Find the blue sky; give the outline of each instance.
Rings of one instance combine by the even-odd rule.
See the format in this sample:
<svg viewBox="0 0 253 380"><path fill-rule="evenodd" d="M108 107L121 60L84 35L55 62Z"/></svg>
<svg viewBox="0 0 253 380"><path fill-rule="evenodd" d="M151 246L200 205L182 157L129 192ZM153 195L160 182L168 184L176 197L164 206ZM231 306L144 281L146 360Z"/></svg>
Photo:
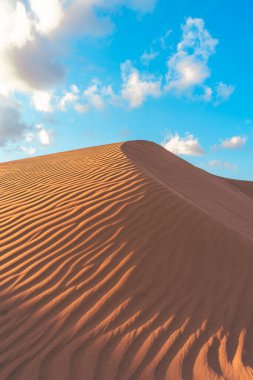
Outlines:
<svg viewBox="0 0 253 380"><path fill-rule="evenodd" d="M197 166L216 174L228 177L253 180L253 114L251 90L253 83L252 67L253 51L252 37L253 33L252 18L253 5L251 0L238 2L219 0L208 0L204 2L189 0L66 0L3 0L0 5L0 161L4 161L126 140L143 139L154 141Z"/></svg>

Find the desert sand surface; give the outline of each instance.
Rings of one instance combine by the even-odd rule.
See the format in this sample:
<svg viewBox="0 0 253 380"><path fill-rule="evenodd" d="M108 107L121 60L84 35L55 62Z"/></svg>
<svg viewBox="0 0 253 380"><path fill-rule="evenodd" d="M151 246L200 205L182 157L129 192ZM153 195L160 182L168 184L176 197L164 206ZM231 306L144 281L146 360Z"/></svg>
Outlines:
<svg viewBox="0 0 253 380"><path fill-rule="evenodd" d="M195 167L153 143L145 141L133 141L14 161L0 164L0 380L200 380L242 380L253 379L253 183L219 178Z"/></svg>

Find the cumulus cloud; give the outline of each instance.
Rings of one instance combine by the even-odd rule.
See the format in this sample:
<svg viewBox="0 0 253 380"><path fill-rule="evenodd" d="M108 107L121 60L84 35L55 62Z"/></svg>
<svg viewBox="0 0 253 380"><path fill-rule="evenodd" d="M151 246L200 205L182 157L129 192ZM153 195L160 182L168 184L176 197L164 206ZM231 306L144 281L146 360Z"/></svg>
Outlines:
<svg viewBox="0 0 253 380"><path fill-rule="evenodd" d="M225 161L217 160L209 160L207 164L209 167L222 169L226 169L234 171L238 168L237 167L236 165Z"/></svg>
<svg viewBox="0 0 253 380"><path fill-rule="evenodd" d="M47 130L42 124L37 125L36 127L29 125L23 121L22 116L22 111L21 107L19 103L13 99L5 97L0 94L0 148L14 148L20 150L28 155L32 155L36 153L38 147L40 147L51 144L53 135L51 130Z"/></svg>
<svg viewBox="0 0 253 380"><path fill-rule="evenodd" d="M47 129L41 124L34 126L29 125L23 121L22 116L21 107L19 103L13 99L4 97L5 96L0 95L0 148L8 148L13 147L29 155L35 154L38 149L44 146L51 144L53 139L52 131Z"/></svg>
<svg viewBox="0 0 253 380"><path fill-rule="evenodd" d="M103 97L104 89L103 87L100 91L99 86L99 82L95 82L86 89L83 94L88 103L88 105L95 108L96 109L100 110L104 109L105 105Z"/></svg>
<svg viewBox="0 0 253 380"><path fill-rule="evenodd" d="M56 61L57 52L49 41L41 38L38 38L31 41L27 42L25 46L20 49L16 47L5 52L4 61L5 59L11 71L11 75L9 85L10 89L29 93L35 91L44 90L53 87L63 79L65 73L63 67ZM6 86L8 86L7 82L7 77L5 77Z"/></svg>
<svg viewBox="0 0 253 380"><path fill-rule="evenodd" d="M30 97L35 109L41 112L50 112L54 111L53 102L54 87L64 78L65 71L59 59L62 47L62 39L64 38L64 47L73 36L82 34L101 35L110 33L113 27L111 19L111 13L123 6L130 8L138 12L148 12L154 9L157 0L69 0L65 1L57 0L1 0L0 5L0 94L12 94L16 92L27 93ZM202 94L198 98L207 101L211 101L216 93L217 103L228 99L235 88L220 81L214 90L209 86L204 85L204 81L210 76L210 70L208 66L208 59L214 53L218 40L213 38L207 30L202 19L194 18L188 18L182 28L182 40L178 43L176 53L169 58L165 90L191 94L196 87L202 88ZM110 86L104 86L100 83L94 82L81 94L76 86L64 92L55 107L63 111L72 106L77 112L84 113L92 109L103 110L106 102L121 106L125 100L131 108L140 107L148 97L159 97L163 94L162 85L162 75L158 77L141 71L134 67L129 60L121 65L122 86L120 93L116 95ZM152 50L142 55L141 61L146 65L158 56L158 52ZM171 31L169 29L161 41L163 48Z"/></svg>
<svg viewBox="0 0 253 380"><path fill-rule="evenodd" d="M136 108L141 106L147 97L154 97L156 98L162 96L161 85L161 79L156 78L152 75L139 72L136 68L133 67L131 61L127 61L121 65L121 71L123 83L122 88L121 94L122 98L128 102L131 108Z"/></svg>
<svg viewBox="0 0 253 380"><path fill-rule="evenodd" d="M52 142L52 131L45 128L43 124L38 124L37 126L36 124L38 138L42 146L46 145L50 145Z"/></svg>
<svg viewBox="0 0 253 380"><path fill-rule="evenodd" d="M18 149L26 155L31 156L42 150L47 146L51 145L53 141L53 134L52 130L48 129L42 124L38 124L33 128L32 128L30 132L25 135L21 145L17 146Z"/></svg>
<svg viewBox="0 0 253 380"><path fill-rule="evenodd" d="M65 77L65 69L61 62L61 56L74 36L87 35L99 36L111 33L113 26L111 15L121 7L127 7L141 13L153 11L156 0L66 0L0 0L0 101L3 96L11 98L17 93L27 94L31 99L31 103L37 111L50 112L54 110L52 102L55 101L53 88ZM117 100L110 86L105 87L93 84L93 87L87 89L85 93L81 95L77 92L77 87L72 87L70 91L66 92L60 100L60 108L63 110L71 104L78 112L85 112L90 108L100 109L104 108L104 99L112 102ZM29 128L22 120L20 108L11 101L3 101L0 107L0 145L2 146L10 142L15 142L22 139ZM47 145L44 129L39 132L41 139L41 144ZM79 103L78 98L82 98Z"/></svg>
<svg viewBox="0 0 253 380"><path fill-rule="evenodd" d="M73 92L73 88L72 86L71 91L65 91L64 95L60 98L58 104L58 108L62 111L66 111L67 107L71 105L77 101L79 96L78 97L78 92L75 91L75 87Z"/></svg>
<svg viewBox="0 0 253 380"><path fill-rule="evenodd" d="M99 80L93 79L90 85L83 91L82 98L83 103L76 105L75 109L80 112L86 112L95 109L101 111L106 107L106 104L110 104L117 105L120 103L120 97L114 93L113 89L111 85L104 86Z"/></svg>
<svg viewBox="0 0 253 380"><path fill-rule="evenodd" d="M120 93L115 93L111 85L104 85L99 79L93 79L88 87L81 91L79 88L71 86L71 90L64 93L62 97L59 98L58 107L61 111L65 111L68 107L72 107L77 112L82 113L86 113L94 109L94 110L103 111L108 104L119 107L123 106L125 101L129 104L130 108L140 107L148 96L158 97L162 95L161 88L161 80L151 75L142 73L133 67L130 61L128 61L121 65L122 79L122 87Z"/></svg>
<svg viewBox="0 0 253 380"><path fill-rule="evenodd" d="M106 104L110 103L116 105L116 103L120 101L119 96L115 94L113 90L111 85L104 86L98 79L93 79L90 84L87 88L81 91L75 84L71 85L69 91L65 91L63 95L58 99L58 109L65 112L68 107L72 107L76 112L82 113L86 113L94 109L101 111L106 107Z"/></svg>
<svg viewBox="0 0 253 380"><path fill-rule="evenodd" d="M187 134L183 137L182 137L177 133L173 134L168 134L168 135L161 144L164 148L177 155L201 156L205 153L199 142L198 138L193 136L192 134Z"/></svg>
<svg viewBox="0 0 253 380"><path fill-rule="evenodd" d="M168 67L168 70L166 78L167 82L166 89L168 91L174 91L179 94L187 92L190 93L193 91L195 86L201 86L210 75L210 69L208 65L208 61L211 55L215 53L216 45L218 44L218 40L212 37L205 27L204 21L199 18L188 18L182 28L183 33L181 42L178 43L176 53L170 57L167 63Z"/></svg>
<svg viewBox="0 0 253 380"><path fill-rule="evenodd" d="M0 44L1 50L11 47L16 46L20 48L28 41L32 39L32 21L27 13L26 8L24 3L20 1L9 0L2 0L0 4L0 13L1 17L0 30Z"/></svg>
<svg viewBox="0 0 253 380"><path fill-rule="evenodd" d="M3 97L5 96L0 96L0 147L3 147L10 143L15 143L24 137L26 133L30 130L30 126L25 123L22 119L21 110L20 105L16 101Z"/></svg>
<svg viewBox="0 0 253 380"><path fill-rule="evenodd" d="M239 149L243 147L246 143L247 142L247 138L243 136L233 136L233 137L222 140L219 146L220 148L231 149Z"/></svg>
<svg viewBox="0 0 253 380"><path fill-rule="evenodd" d="M66 1L54 0L1 0L0 5L0 84L5 86L9 91L15 91L30 92L48 89L56 85L64 77L64 69L58 60L62 45L62 38L67 43L69 38L75 35L89 34L94 36L107 34L111 32L113 27L110 17L112 12L119 6L126 6L137 11L145 12L152 10L155 4L156 0L91 0L87 1L81 0L70 0Z"/></svg>
<svg viewBox="0 0 253 380"><path fill-rule="evenodd" d="M64 14L62 6L60 0L31 0L29 1L31 9L34 14L36 18L36 26L37 30L44 34L48 34L57 27L63 18Z"/></svg>
<svg viewBox="0 0 253 380"><path fill-rule="evenodd" d="M33 104L36 110L43 112L52 112L53 110L51 102L52 102L52 95L50 92L44 91L36 91L33 93L32 100Z"/></svg>
<svg viewBox="0 0 253 380"><path fill-rule="evenodd" d="M56 49L52 45L48 36L41 34L39 28L40 22L30 3L39 3L39 1L30 2L28 3L15 0L8 1L4 0L0 4L0 80L1 86L6 88L6 91L13 91L30 92L34 90L41 90L53 85L63 77L64 70L55 60ZM47 19L50 19L51 12L47 12Z"/></svg>

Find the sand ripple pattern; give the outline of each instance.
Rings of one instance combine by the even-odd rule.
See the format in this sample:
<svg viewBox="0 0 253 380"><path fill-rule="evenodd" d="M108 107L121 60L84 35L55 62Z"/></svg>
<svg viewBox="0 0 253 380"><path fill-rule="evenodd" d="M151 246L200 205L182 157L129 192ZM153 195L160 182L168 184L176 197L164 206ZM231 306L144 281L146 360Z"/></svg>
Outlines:
<svg viewBox="0 0 253 380"><path fill-rule="evenodd" d="M212 176L172 155L153 143L138 141L91 148L0 164L0 380L7 380L201 380L236 380L253 379L253 183L226 180Z"/></svg>

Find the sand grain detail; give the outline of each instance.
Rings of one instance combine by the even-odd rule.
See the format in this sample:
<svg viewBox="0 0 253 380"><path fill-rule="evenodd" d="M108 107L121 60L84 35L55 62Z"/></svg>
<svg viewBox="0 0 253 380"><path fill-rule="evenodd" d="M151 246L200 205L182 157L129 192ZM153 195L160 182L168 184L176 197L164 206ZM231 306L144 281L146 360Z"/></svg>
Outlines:
<svg viewBox="0 0 253 380"><path fill-rule="evenodd" d="M216 177L194 167L155 144L143 141L135 141L91 148L0 164L0 380L9 380L226 380L253 379L253 186L252 182L228 180Z"/></svg>

